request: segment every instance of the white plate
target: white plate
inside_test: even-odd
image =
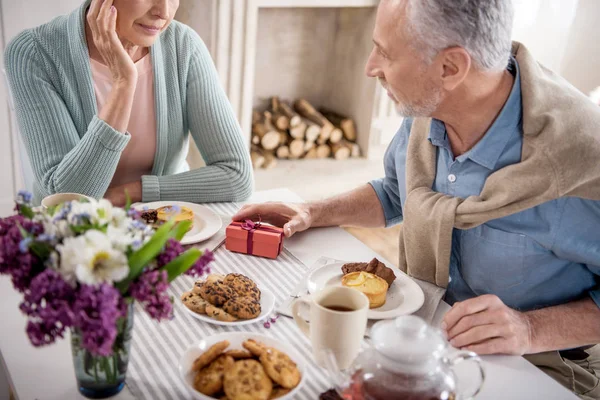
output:
[[[395,268],[391,268],[396,275],[396,279],[390,287],[387,294],[386,303],[382,306],[375,309],[370,309],[368,313],[368,319],[389,319],[404,315],[410,314],[420,309],[424,301],[424,294],[420,286],[404,273]],[[343,275],[341,268],[345,263],[332,263],[316,269],[308,276],[307,287],[309,293],[314,293],[328,286],[342,286],[341,282]]]
[[[278,341],[268,336],[246,332],[237,332],[235,333],[222,333],[207,337],[201,341],[189,347],[183,354],[180,361],[179,368],[180,376],[194,399],[203,400],[213,400],[214,398],[204,395],[195,390],[193,386],[194,374],[191,370],[194,360],[213,345],[224,340],[230,341],[230,345],[228,349],[243,349],[242,344],[245,340],[252,339],[259,341],[269,347],[272,347],[287,354],[296,364],[302,376],[300,383],[291,392],[284,396],[279,398],[281,400],[293,400],[306,381],[306,366],[298,351],[290,345],[286,343]]]
[[[222,228],[222,222],[220,217],[215,212],[204,206],[192,203],[177,201],[157,201],[159,202],[143,203],[139,203],[132,206],[139,211],[143,211],[146,207],[149,209],[155,209],[166,206],[176,205],[182,207],[186,207],[190,209],[194,212],[193,225],[192,229],[186,233],[181,242],[184,245],[196,243],[204,241],[215,235]]]
[[[196,313],[185,306],[181,300],[179,300],[186,311],[195,318],[201,321],[217,325],[228,326],[239,326],[257,323],[269,317],[273,312],[275,304],[275,297],[272,292],[262,288],[259,288],[261,292],[261,314],[257,317],[252,319],[229,322],[220,321],[203,314]]]

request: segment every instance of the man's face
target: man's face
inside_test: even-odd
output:
[[[366,75],[377,78],[397,106],[398,112],[404,117],[428,117],[437,109],[442,99],[442,88],[440,80],[435,78],[436,64],[427,65],[415,49],[411,47],[408,36],[404,27],[406,19],[404,0],[382,0],[378,10],[373,38],[374,42],[374,48],[369,57],[366,68]]]
[[[173,19],[179,6],[179,0],[113,0],[118,13],[117,28],[117,32],[120,38],[138,46],[149,47],[155,42],[159,34],[166,29]]]

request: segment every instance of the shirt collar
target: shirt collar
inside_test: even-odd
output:
[[[481,140],[469,151],[462,155],[457,157],[457,161],[462,162],[468,158],[477,163],[491,170],[493,169],[510,139],[515,138],[520,134],[520,129],[518,129],[522,121],[521,87],[520,82],[520,72],[518,62],[512,57],[508,68],[515,76],[514,83],[508,98],[500,113],[492,125]],[[443,122],[435,119],[433,119],[430,130],[429,139],[432,144],[443,148],[448,142],[446,135],[446,129]]]

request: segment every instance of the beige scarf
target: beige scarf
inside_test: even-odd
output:
[[[408,145],[406,167],[407,196],[403,211],[404,220],[400,233],[400,266],[409,275],[447,288],[453,228],[470,229],[491,220],[508,216],[558,198],[568,196],[600,201],[600,108],[560,77],[538,64],[523,45],[515,42],[512,51],[520,67],[523,113],[523,141],[521,162],[500,169],[488,177],[480,195],[462,199],[435,192],[432,188],[436,172],[436,148],[427,140],[432,119],[414,119]]]

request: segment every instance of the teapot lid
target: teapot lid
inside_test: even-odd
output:
[[[422,318],[415,316],[403,316],[395,319],[377,322],[372,328],[371,333],[372,342],[376,350],[388,360],[407,366],[415,367],[437,361],[442,356],[446,349],[446,342],[440,333],[435,329],[429,326]]]

